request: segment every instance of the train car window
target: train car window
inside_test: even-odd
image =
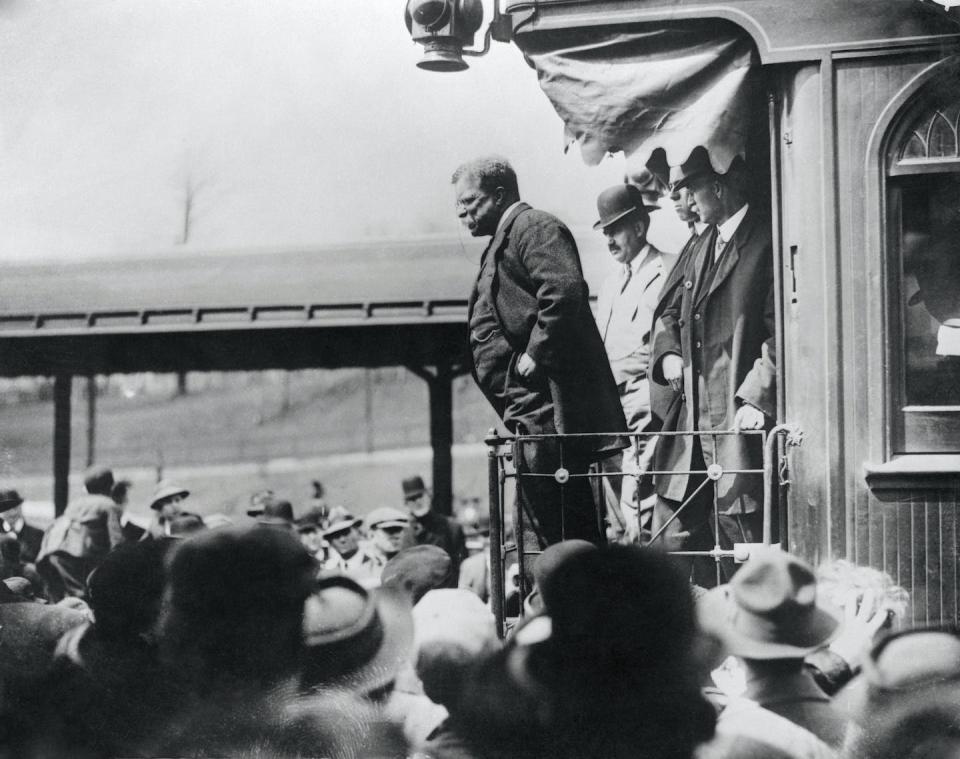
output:
[[[887,202],[890,248],[894,258],[890,267],[890,363],[892,370],[893,453],[960,453],[960,105],[954,87],[934,86],[913,102],[901,119],[888,158]]]

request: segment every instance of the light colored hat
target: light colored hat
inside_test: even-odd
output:
[[[150,509],[158,509],[163,501],[169,498],[177,496],[184,498],[188,497],[190,493],[188,489],[164,480],[157,483],[150,505]]]
[[[404,512],[392,507],[384,506],[373,510],[367,516],[364,521],[368,528],[372,529],[396,526],[406,527],[410,520],[409,515]]]

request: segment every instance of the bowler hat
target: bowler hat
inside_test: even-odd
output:
[[[182,498],[189,496],[190,491],[183,487],[168,481],[162,481],[157,484],[151,501],[150,508],[156,510],[160,508],[167,499],[178,496]]]
[[[817,597],[816,578],[813,569],[795,557],[777,548],[754,549],[750,558],[727,585],[714,588],[698,601],[698,611],[703,627],[718,636],[731,654],[745,658],[763,660],[801,658],[828,644],[839,630],[839,618],[834,610]]]
[[[342,506],[336,506],[331,511],[322,531],[323,536],[326,537],[344,531],[362,524],[363,520],[354,516]]]
[[[597,203],[599,218],[593,225],[593,229],[603,229],[609,226],[632,213],[639,212],[644,213],[652,208],[647,203],[641,190],[637,186],[626,184],[620,184],[606,189],[598,196]]]
[[[379,507],[368,514],[365,520],[367,527],[371,529],[400,526],[405,527],[409,522],[409,516],[400,510],[390,507]]]
[[[286,500],[272,500],[265,503],[263,513],[257,519],[258,523],[268,525],[292,526],[294,520],[292,504]]]
[[[427,493],[427,489],[423,479],[419,476],[413,476],[404,479],[402,482],[402,488],[405,501],[417,498]]]
[[[342,687],[359,694],[368,694],[381,688],[393,681],[401,667],[410,658],[413,641],[413,623],[409,605],[402,595],[386,589],[368,590],[355,581],[343,575],[330,575],[319,580],[304,604],[303,631],[306,650],[303,672],[303,687]]]
[[[0,513],[14,508],[21,505],[23,503],[23,499],[15,489],[2,489],[0,492]]]
[[[675,190],[688,185],[694,178],[706,175],[713,175],[717,173],[712,164],[707,150],[702,146],[698,145],[693,150],[685,162],[670,169],[670,187]]]

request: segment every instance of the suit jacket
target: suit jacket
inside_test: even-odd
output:
[[[17,535],[17,538],[21,548],[21,560],[25,563],[30,563],[35,562],[40,550],[41,544],[43,539],[44,531],[25,522],[23,527]]]
[[[751,207],[727,246],[711,279],[709,275],[717,230],[702,236],[697,245],[692,264],[687,267],[682,287],[678,287],[662,314],[663,331],[658,335],[655,347],[656,362],[651,375],[663,384],[662,359],[668,352],[683,356],[685,405],[683,417],[677,417],[677,430],[731,430],[737,409],[745,402],[762,410],[771,422],[776,416],[775,335],[771,239],[769,229]],[[762,469],[762,444],[758,435],[707,436],[701,435],[700,440],[706,465],[716,462],[726,469]],[[756,474],[724,475],[718,482],[717,494],[721,511],[732,514],[755,512],[762,504],[763,478]],[[660,460],[672,469],[689,470],[693,443],[689,436],[660,439]],[[682,500],[687,484],[687,475],[660,475],[656,491],[673,500]]]
[[[663,357],[656,353],[657,340],[664,328],[661,318],[664,311],[688,277],[687,270],[693,263],[698,243],[702,236],[694,232],[681,250],[674,265],[670,270],[662,285],[652,319],[650,370],[649,382],[651,411],[655,428],[667,431],[675,430],[677,420],[683,413],[683,394],[677,394],[665,383],[656,381],[652,374],[652,368]]]
[[[484,255],[493,267],[491,295],[494,314],[501,332],[516,356],[526,351],[546,376],[553,404],[554,423],[557,433],[625,432],[626,426],[619,398],[600,335],[590,308],[588,291],[575,242],[569,230],[555,217],[522,203],[512,210],[494,236]],[[602,456],[626,446],[627,440],[615,434],[587,441],[583,446],[583,452]],[[501,419],[505,408],[491,390],[480,385]],[[478,291],[476,283],[467,308],[471,318]],[[481,384],[474,367],[474,379]]]

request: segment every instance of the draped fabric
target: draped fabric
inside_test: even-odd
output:
[[[622,151],[628,156],[628,170],[635,173],[660,148],[671,166],[682,164],[696,145],[706,146],[716,170],[724,173],[735,156],[744,156],[751,111],[758,106],[752,72],[759,60],[751,37],[737,26],[720,21],[684,21],[627,26],[586,28],[519,35],[518,43],[537,72],[540,85],[564,122],[568,148],[574,142],[579,143],[585,162],[594,166],[607,154]]]

